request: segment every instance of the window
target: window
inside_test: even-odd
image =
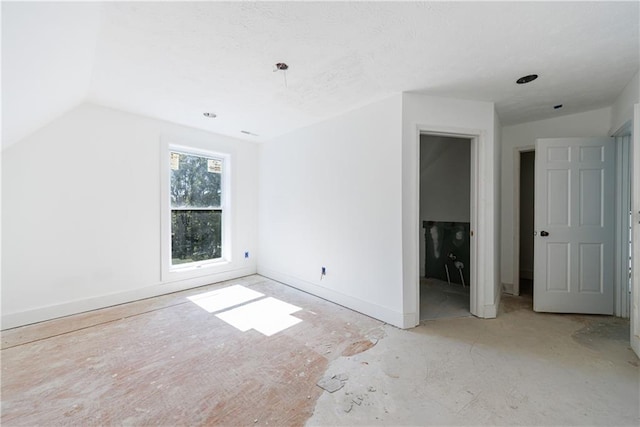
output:
[[[174,149],[170,149],[170,186],[169,190],[170,204],[171,250],[170,261],[171,269],[190,267],[197,267],[209,262],[223,259],[224,219],[224,175],[225,161],[224,157]]]

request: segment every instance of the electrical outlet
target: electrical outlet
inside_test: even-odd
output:
[[[247,250],[244,254],[245,259],[246,258],[249,258],[249,253]]]

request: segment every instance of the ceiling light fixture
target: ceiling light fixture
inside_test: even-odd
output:
[[[204,112],[203,115],[208,118],[215,118],[218,116],[214,113],[210,112]]]
[[[289,67],[286,63],[281,62],[277,63],[276,63],[272,72],[283,71],[283,75],[284,83],[285,87],[288,87],[287,82],[286,75],[286,71],[287,71]]]
[[[531,75],[524,76],[520,78],[515,82],[518,84],[525,84],[537,79],[539,75],[535,74],[529,74]]]
[[[563,107],[563,104],[557,104],[559,105],[556,105],[552,108],[556,109],[559,109]]]

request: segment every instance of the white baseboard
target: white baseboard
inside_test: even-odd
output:
[[[501,284],[499,290],[496,294],[494,298],[494,302],[492,304],[488,304],[479,307],[480,313],[475,316],[480,318],[487,319],[496,318],[498,313],[503,288],[504,284]]]
[[[394,311],[382,306],[362,300],[361,299],[332,290],[293,276],[266,268],[258,266],[258,274],[319,297],[384,322],[403,329],[411,328],[417,325],[415,321],[416,313],[410,313],[406,314]]]
[[[8,329],[71,315],[148,298],[172,293],[202,286],[251,275],[256,273],[256,267],[248,267],[195,278],[167,283],[159,283],[129,291],[105,295],[84,299],[7,314],[2,313],[2,330]]]
[[[419,325],[420,322],[418,313],[414,312],[410,313],[405,313],[403,317],[403,324],[402,329],[408,329],[413,328]]]
[[[501,299],[502,292],[497,292],[494,301],[494,303],[490,305],[485,305],[484,308],[483,318],[489,319],[492,318],[496,318],[498,312]]]
[[[502,291],[509,294],[513,294],[514,292],[514,284],[512,283],[502,283]]]

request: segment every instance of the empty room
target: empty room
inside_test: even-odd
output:
[[[98,425],[318,425],[638,425],[640,421],[640,4],[636,2],[126,2],[1,2],[2,61],[0,422],[5,426]]]

